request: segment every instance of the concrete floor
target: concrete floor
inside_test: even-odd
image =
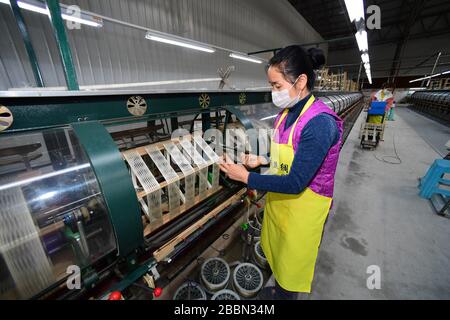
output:
[[[449,128],[403,107],[398,107],[396,111],[396,121],[389,122],[383,142],[373,151],[359,149],[358,130],[367,113],[361,114],[342,151],[336,178],[335,203],[325,228],[324,238],[319,253],[312,293],[308,299],[450,299],[450,220],[436,215],[428,202],[418,196],[417,179],[423,176],[432,162],[446,153],[444,145],[450,138]],[[368,290],[366,283],[368,277],[367,268],[372,265],[379,266],[381,273],[381,289]],[[380,160],[395,162],[393,158],[382,157],[395,155],[394,142],[402,164],[389,164]]]

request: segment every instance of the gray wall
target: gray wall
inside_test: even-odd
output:
[[[61,2],[68,5],[75,4],[85,10],[142,26],[243,52],[247,52],[279,47],[295,43],[304,43],[323,40],[286,0],[130,0],[126,1],[112,0],[67,0]],[[229,58],[227,53],[219,51],[210,54],[147,40],[144,38],[145,32],[104,21],[104,26],[100,28],[84,26],[79,30],[67,30],[71,46],[78,79],[80,85],[89,85],[217,77],[217,68],[234,65],[236,69],[231,78],[232,84],[239,88],[267,86],[263,65],[244,62]],[[0,46],[0,90],[35,86],[34,80],[22,40],[8,5],[0,4]],[[50,24],[46,16],[28,11],[23,11],[26,21],[44,78],[45,85],[49,87],[66,86],[60,60]],[[165,88],[170,89],[217,89],[218,83],[204,82],[204,83],[151,87],[153,89]]]

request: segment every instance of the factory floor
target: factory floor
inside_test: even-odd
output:
[[[388,122],[383,142],[373,151],[360,149],[358,135],[361,124],[365,119],[366,113],[361,114],[342,150],[336,178],[335,200],[331,215],[326,223],[324,236],[319,253],[312,293],[307,299],[450,299],[450,219],[436,215],[429,202],[418,196],[418,178],[423,176],[432,162],[446,154],[445,144],[450,138],[450,128],[438,123],[404,107],[396,107],[395,121]],[[381,288],[369,290],[366,283],[374,284],[373,275],[373,265],[378,266],[381,274]],[[390,164],[386,162],[398,162],[396,158],[386,157],[395,155],[394,145],[402,164]]]

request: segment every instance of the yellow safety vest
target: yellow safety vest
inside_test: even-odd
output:
[[[267,192],[261,239],[261,245],[276,280],[282,288],[289,291],[310,293],[314,272],[315,264],[322,235],[324,223],[331,206],[332,198],[317,194],[309,188],[297,195]],[[314,102],[315,98],[311,96],[298,118],[292,126],[289,137],[288,144],[277,144],[272,137],[271,148],[271,173],[278,175],[288,174],[294,158],[294,149],[292,143],[293,133],[298,121]],[[275,126],[276,131],[288,113],[286,109]]]

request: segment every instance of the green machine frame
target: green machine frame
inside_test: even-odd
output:
[[[11,126],[0,134],[5,135],[13,135],[43,129],[71,126],[89,158],[109,210],[111,220],[116,236],[120,257],[127,257],[143,244],[143,233],[138,202],[129,174],[118,149],[106,127],[114,125],[155,120],[164,118],[171,119],[172,128],[178,127],[178,116],[190,114],[199,114],[206,115],[219,110],[227,110],[226,122],[234,105],[264,103],[270,100],[270,93],[265,91],[250,91],[246,92],[230,91],[172,91],[139,93],[125,92],[44,92],[39,93],[33,92],[22,92],[13,94],[6,92],[0,93],[0,105],[6,106],[13,115],[14,121]],[[128,111],[127,102],[132,96],[144,99],[147,106],[146,112],[140,116],[134,116]],[[209,127],[209,122],[202,121],[204,131]],[[112,181],[112,172],[115,181],[121,181],[120,187]]]
[[[229,121],[230,115],[238,109],[232,106],[270,102],[271,98],[269,91],[249,91],[245,92],[225,91],[202,91],[126,92],[82,92],[78,91],[66,92],[0,92],[0,105],[6,106],[13,116],[14,120],[11,126],[0,134],[4,136],[14,136],[22,133],[60,127],[71,127],[87,155],[95,174],[109,212],[110,219],[114,230],[118,251],[118,259],[127,263],[130,271],[123,280],[113,286],[107,291],[122,290],[155,267],[156,263],[152,258],[142,263],[137,263],[136,252],[144,247],[143,227],[139,205],[130,175],[117,146],[106,127],[137,122],[147,122],[158,119],[170,119],[172,129],[178,128],[178,116],[202,114],[202,129],[207,130],[210,124],[210,114],[220,110],[226,111],[225,121]],[[134,116],[128,111],[127,102],[132,97],[139,97],[145,100],[147,107],[145,113],[140,116]]]

